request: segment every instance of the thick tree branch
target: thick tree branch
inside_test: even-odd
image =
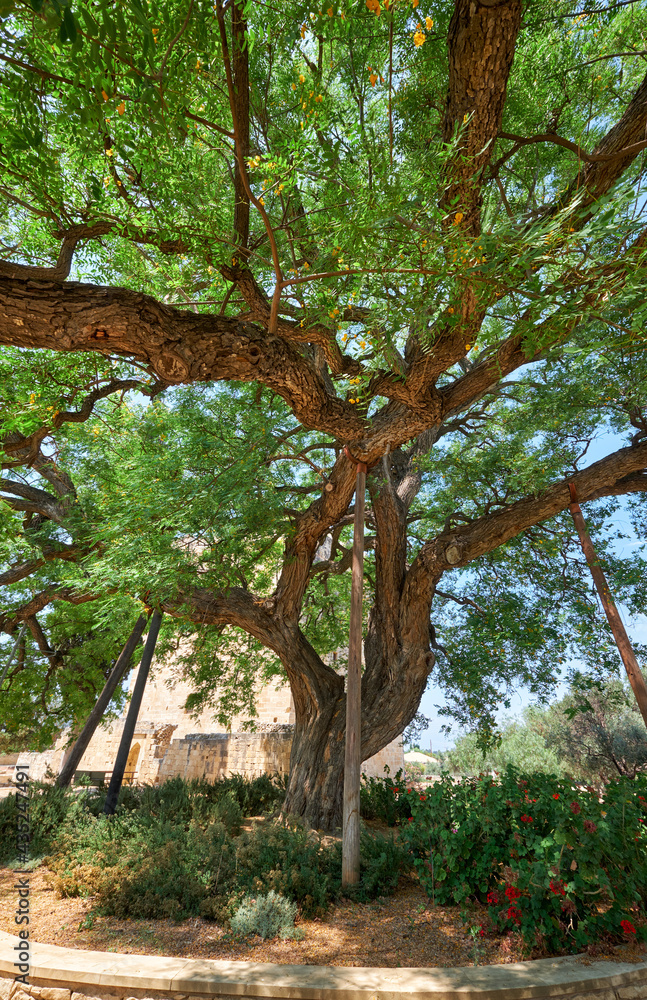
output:
[[[61,525],[64,523],[66,511],[62,506],[58,498],[44,490],[12,480],[2,478],[0,482],[0,491],[10,496],[1,496],[0,499],[16,510],[22,510],[41,514],[45,517]],[[14,500],[15,497],[20,497],[21,501]]]
[[[15,563],[5,572],[0,574],[0,587],[15,583],[30,576],[48,562],[59,560],[66,561],[75,561],[86,556],[93,550],[94,546],[87,547],[74,545],[62,545],[55,547],[44,547],[40,558]]]
[[[304,426],[317,428],[347,440],[357,440],[364,436],[366,424],[350,404],[330,395],[316,366],[282,338],[270,336],[257,326],[222,316],[179,311],[142,294],[123,289],[75,283],[58,284],[22,281],[0,277],[0,343],[23,347],[68,351],[86,350],[131,357],[149,366],[164,383],[185,383],[223,379],[263,383],[283,397]]]

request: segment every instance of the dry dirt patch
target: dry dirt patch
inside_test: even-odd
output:
[[[302,941],[263,941],[259,937],[237,940],[214,923],[196,917],[177,922],[166,919],[123,920],[112,917],[91,917],[92,899],[59,899],[47,880],[47,870],[41,867],[30,874],[31,937],[35,941],[66,947],[132,954],[160,954],[191,958],[233,959],[284,964],[396,967],[442,967],[474,965],[473,942],[461,919],[459,907],[432,907],[416,881],[403,878],[395,896],[364,904],[341,901],[322,918],[298,922],[305,935]],[[480,964],[499,964],[522,960],[523,956],[515,937],[482,939]],[[13,915],[16,900],[14,872],[0,868],[0,930],[16,933]],[[469,910],[470,923],[480,923],[479,910]],[[632,959],[625,948],[616,956],[624,961]],[[636,952],[635,961],[644,960],[644,952]]]

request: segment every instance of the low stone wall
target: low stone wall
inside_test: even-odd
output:
[[[202,1000],[206,997],[276,1000],[478,1000],[529,1000],[536,997],[557,1000],[647,1000],[647,962],[636,964],[592,961],[574,956],[505,965],[452,968],[368,968],[270,964],[235,961],[198,960],[147,955],[104,953],[33,944],[28,983],[15,983],[11,974],[15,937],[0,932],[0,1000],[184,1000]]]

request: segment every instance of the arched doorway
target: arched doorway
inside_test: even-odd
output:
[[[133,784],[135,779],[139,755],[141,747],[139,743],[136,743],[131,746],[126,765],[124,775],[123,782],[127,784]]]

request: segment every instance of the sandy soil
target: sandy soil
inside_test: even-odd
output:
[[[343,902],[330,909],[324,918],[298,922],[305,934],[302,941],[264,941],[259,937],[237,940],[213,922],[194,917],[180,922],[168,920],[122,920],[91,915],[92,899],[58,898],[48,879],[48,871],[41,867],[30,874],[31,939],[66,947],[132,954],[160,954],[194,958],[232,959],[283,964],[401,967],[442,967],[509,963],[523,958],[517,937],[486,937],[480,942],[477,956],[468,928],[462,924],[459,907],[432,907],[418,884],[410,879],[402,879],[396,895],[366,904]],[[16,875],[8,869],[0,869],[0,930],[15,934]],[[635,950],[635,961],[644,960],[644,950],[623,948],[603,957],[630,960]],[[481,922],[477,908],[468,912],[470,924]]]

